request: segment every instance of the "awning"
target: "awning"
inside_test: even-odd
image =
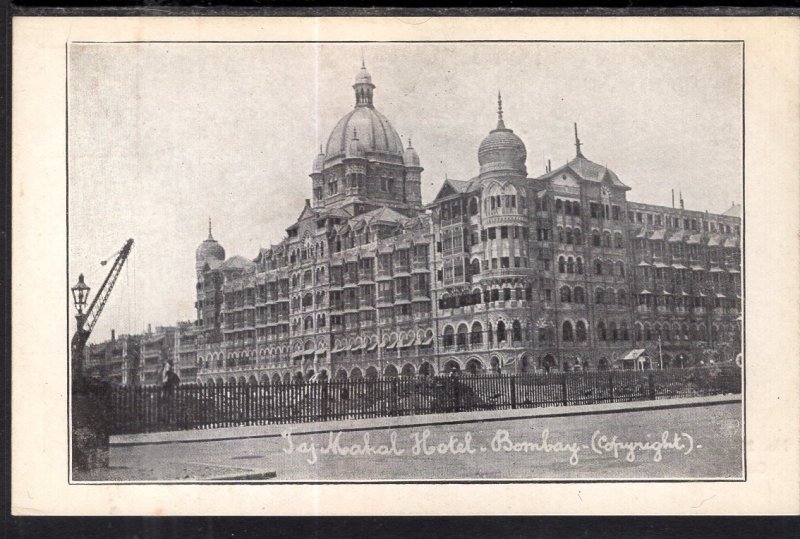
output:
[[[724,270],[720,268],[715,266],[716,267],[712,267],[710,270],[711,273],[724,273]]]
[[[378,343],[376,342],[367,347],[367,351],[373,351],[378,347]]]
[[[716,293],[716,298],[726,298],[726,296],[725,295],[720,293]]]
[[[642,228],[638,234],[637,234],[636,238],[645,238],[648,231],[646,228]]]
[[[705,295],[702,291],[698,293],[698,296],[701,297],[707,297],[706,294]]]
[[[683,265],[678,263],[674,263],[671,267],[674,269],[683,270],[688,269],[687,267]]]
[[[663,291],[663,295],[670,296],[672,295],[669,291],[665,290]]]
[[[700,244],[701,242],[701,235],[699,234],[694,234],[696,235],[691,235],[687,242],[687,244]]]
[[[416,339],[414,336],[409,342],[405,343],[400,343],[399,348],[406,348],[414,345]]]
[[[304,355],[304,351],[300,351],[292,354],[292,359],[296,359],[301,357]]]
[[[359,342],[353,344],[350,349],[352,351],[356,351],[361,350],[364,346]]]
[[[666,268],[670,267],[668,265],[663,263],[663,262],[658,261],[653,264],[654,267],[659,268]]]
[[[673,234],[672,234],[668,241],[669,242],[671,243],[678,242],[682,241],[684,235],[683,232],[677,232]]]
[[[691,270],[696,271],[707,271],[702,266],[696,265],[692,265],[691,268]]]
[[[390,343],[385,346],[386,349],[395,349],[397,346],[397,341],[393,341],[395,342]]]
[[[650,238],[652,240],[663,240],[665,237],[666,231],[663,229],[659,229],[655,231],[654,231]]]
[[[735,269],[729,269],[728,272],[732,274],[739,274],[740,272],[739,270]]]
[[[709,246],[719,246],[721,243],[721,239],[720,235],[716,234],[712,234],[714,235],[711,235],[707,244]]]
[[[621,360],[636,360],[646,353],[646,349],[636,349],[629,351],[626,355],[621,358]]]
[[[645,261],[641,261],[638,265],[638,267],[649,267],[652,265]]]
[[[687,291],[682,291],[681,294],[683,296],[689,296],[691,295],[686,292]]]
[[[420,341],[419,346],[423,347],[426,346],[430,346],[432,343],[434,338],[431,334],[431,336],[425,339],[421,342]]]
[[[651,295],[652,293],[646,289],[640,292],[639,291],[639,295]]]
[[[729,248],[738,247],[738,240],[735,238],[727,238],[724,243],[724,246]]]

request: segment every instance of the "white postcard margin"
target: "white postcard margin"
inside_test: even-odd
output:
[[[285,18],[58,18],[17,18],[13,19],[12,241],[12,513],[18,515],[322,515],[364,514],[795,514],[800,512],[800,413],[799,317],[800,145],[800,21],[795,18]],[[376,40],[518,39],[523,40],[655,40],[709,39],[744,40],[746,49],[746,270],[747,482],[710,483],[452,484],[328,485],[68,485],[67,389],[67,310],[65,188],[65,46],[68,41],[177,40]]]

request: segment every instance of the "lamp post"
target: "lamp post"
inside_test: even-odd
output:
[[[81,381],[83,378],[83,355],[84,341],[83,337],[86,314],[84,310],[86,306],[90,290],[90,287],[84,282],[84,274],[80,273],[77,283],[71,289],[74,305],[77,311],[76,318],[76,331],[72,340],[72,374],[73,390],[78,389],[81,385]]]

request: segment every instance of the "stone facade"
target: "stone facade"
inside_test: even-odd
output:
[[[576,156],[565,165],[535,178],[527,177],[525,144],[503,122],[502,101],[498,100],[498,124],[478,147],[479,175],[467,181],[446,180],[432,203],[423,207],[420,194],[422,167],[411,142],[404,148],[389,121],[374,108],[372,79],[363,66],[354,85],[357,106],[336,125],[326,146],[312,162],[311,196],[281,242],[261,250],[255,258],[225,257],[224,249],[210,235],[196,251],[197,293],[196,353],[198,382],[287,382],[299,377],[349,378],[437,373],[450,370],[519,372],[626,367],[623,359],[630,350],[645,349],[664,366],[685,366],[703,361],[731,359],[739,349],[741,295],[740,207],[720,215],[667,207],[628,202],[629,189],[613,172],[584,157],[576,130]]]

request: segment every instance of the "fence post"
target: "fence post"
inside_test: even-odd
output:
[[[609,380],[608,378],[609,386],[610,402],[613,403],[615,398],[614,393],[614,387],[615,389],[614,380],[614,376],[613,371],[610,371],[609,374]]]
[[[648,374],[649,394],[651,400],[655,400],[656,398],[656,390],[655,385],[654,374],[655,373],[651,372]]]
[[[516,409],[517,405],[516,384],[516,376],[511,374],[510,379],[510,387],[511,405],[512,409]]]
[[[568,401],[567,380],[567,373],[563,372],[561,376],[562,393],[562,397],[563,405],[566,406],[568,405]]]
[[[328,412],[328,395],[329,391],[328,387],[328,383],[325,379],[321,383],[321,399],[322,403],[321,410],[322,419],[323,421],[327,420]]]

